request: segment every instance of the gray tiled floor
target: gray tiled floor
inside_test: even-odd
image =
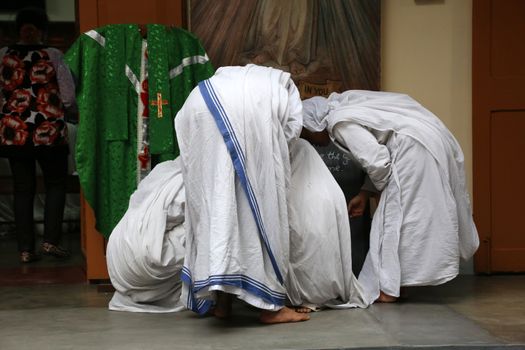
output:
[[[314,313],[310,321],[302,323],[266,326],[258,323],[256,312],[242,304],[235,304],[235,317],[228,321],[220,321],[213,318],[200,318],[190,312],[171,314],[138,314],[111,312],[105,309],[111,294],[98,293],[95,285],[58,285],[0,288],[0,350],[15,349],[339,349],[362,348],[410,349],[444,347],[454,349],[517,348],[525,350],[525,275],[509,276],[462,276],[444,286],[415,288],[409,289],[405,298],[396,304],[376,304],[365,310],[330,310]]]

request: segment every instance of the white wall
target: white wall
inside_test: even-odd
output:
[[[472,11],[472,0],[382,0],[382,57],[382,90],[401,92],[409,94],[438,116],[447,126],[459,141],[465,156],[465,167],[469,189],[472,195],[472,85],[471,81]],[[473,274],[473,262],[469,261],[461,264],[461,273]]]
[[[408,93],[440,118],[457,138],[465,154],[465,165],[470,192],[472,193],[472,109],[471,63],[472,29],[471,23],[472,15],[472,0],[382,0],[382,90]]]

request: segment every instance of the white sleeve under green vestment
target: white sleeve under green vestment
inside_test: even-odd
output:
[[[141,130],[137,128],[138,121],[137,110],[140,87],[139,81],[143,38],[137,25],[117,24],[94,29],[81,35],[66,54],[66,60],[76,79],[80,119],[77,138],[76,159],[80,182],[85,198],[94,210],[96,219],[96,227],[104,236],[108,236],[127,209],[129,197],[137,187],[137,174],[139,161],[137,157],[138,140]],[[150,153],[160,161],[174,159],[179,153],[173,122],[174,117],[195,85],[200,81],[209,78],[214,72],[206,54],[198,39],[186,30],[150,23],[147,27],[149,102],[150,114],[149,127]]]

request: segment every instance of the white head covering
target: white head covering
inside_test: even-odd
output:
[[[319,132],[324,130],[327,126],[327,122],[326,118],[329,112],[328,99],[320,96],[316,96],[309,99],[303,101],[303,124],[305,128],[313,132]]]
[[[223,92],[219,95],[222,103],[229,114],[236,113],[251,113],[262,117],[262,113],[269,113],[277,118],[282,126],[287,142],[299,137],[303,126],[302,115],[302,105],[299,92],[291,77],[290,73],[270,67],[249,64],[245,66],[226,66],[218,68],[213,78],[214,84],[218,84]],[[241,86],[242,98],[239,88]]]

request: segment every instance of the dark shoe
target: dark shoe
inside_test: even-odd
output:
[[[25,251],[20,253],[20,262],[23,263],[29,263],[37,261],[41,259],[41,257],[40,256],[33,253],[31,252]]]
[[[44,255],[48,255],[53,256],[56,258],[61,259],[69,258],[71,256],[70,255],[69,251],[61,247],[54,245],[50,243],[44,242],[42,245],[42,252]]]

